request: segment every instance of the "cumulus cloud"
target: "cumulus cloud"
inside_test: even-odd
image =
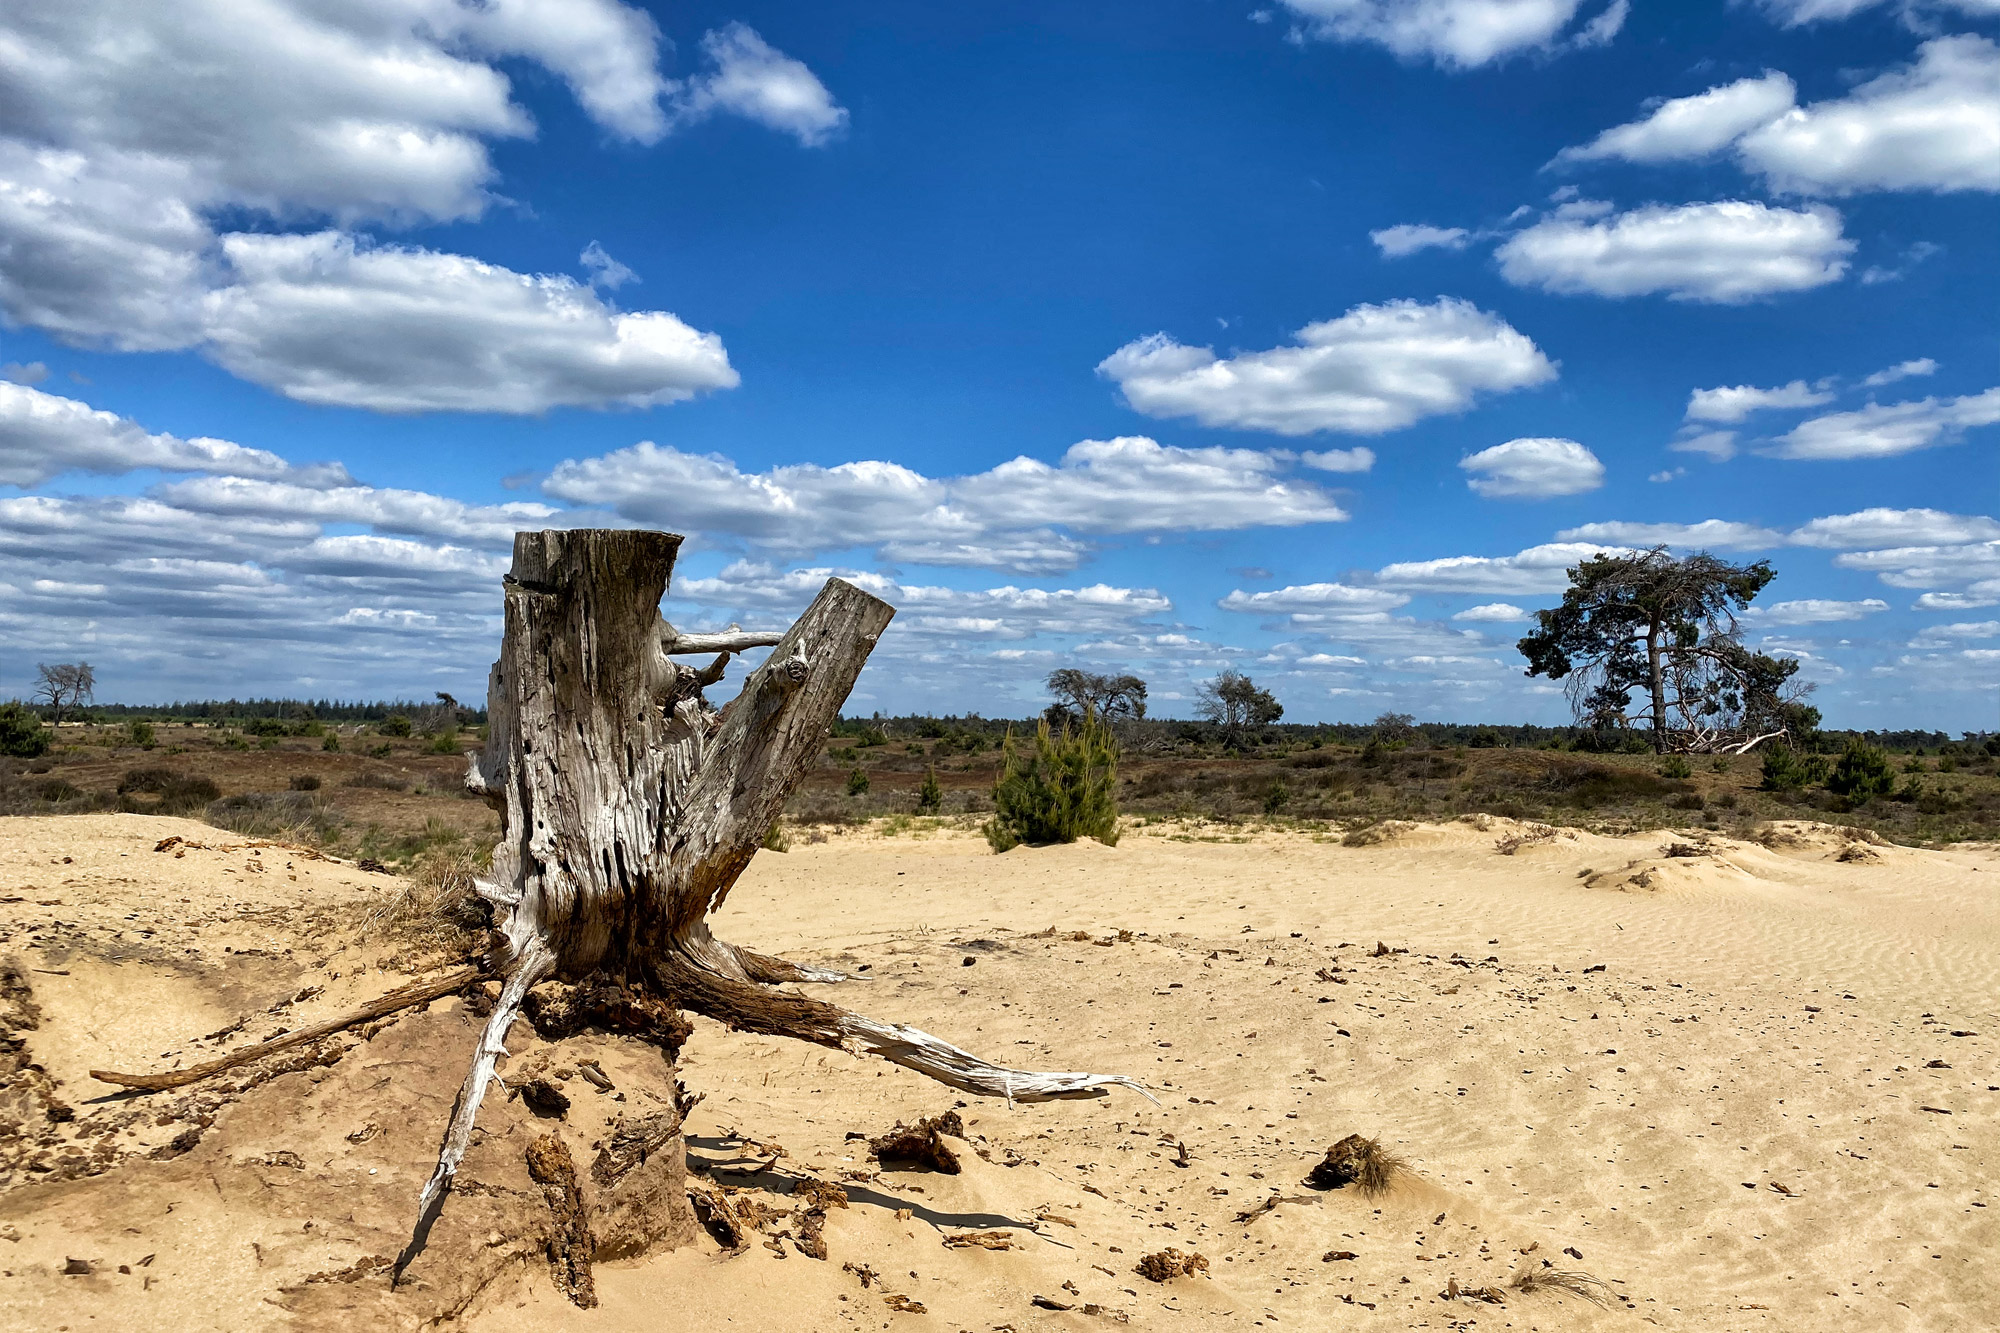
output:
[[[1568,570],[1580,562],[1600,554],[1631,554],[1630,548],[1596,543],[1561,542],[1539,545],[1505,557],[1462,556],[1389,564],[1377,572],[1377,585],[1401,591],[1432,593],[1525,594],[1560,592],[1568,586]]]
[[[1493,602],[1467,608],[1452,615],[1452,621],[1482,623],[1512,623],[1524,621],[1530,617],[1530,613],[1521,607],[1505,602]]]
[[[1923,44],[1914,66],[1892,71],[1858,87],[1843,98],[1791,110],[1741,139],[1740,153],[1745,165],[1767,177],[1778,188],[1802,193],[1847,194],[1865,190],[2000,191],[2000,47],[1980,36],[1939,37]]]
[[[1583,8],[1583,0],[1280,0],[1297,21],[1296,34],[1330,42],[1367,43],[1380,46],[1409,61],[1428,60],[1443,68],[1459,70],[1482,66],[1524,52],[1554,48]],[[1602,45],[1616,35],[1629,11],[1629,0],[1612,0],[1577,29],[1568,40],[1578,46]]]
[[[77,401],[13,383],[0,383],[0,484],[26,488],[73,470],[111,476],[142,469],[206,473],[286,482],[309,487],[351,483],[345,468],[335,462],[296,467],[272,452],[211,438],[182,439],[165,433],[149,433],[133,421]]]
[[[1073,540],[1031,536],[1057,526],[1088,534],[1231,530],[1345,520],[1346,513],[1319,487],[1288,477],[1284,457],[1254,450],[1172,448],[1140,436],[1077,443],[1054,465],[1022,456],[978,474],[935,479],[898,464],[870,461],[836,465],[794,464],[746,475],[725,457],[693,455],[647,442],[603,456],[560,463],[544,484],[545,493],[564,500],[605,506],[634,521],[732,536],[756,548],[789,553],[879,546],[885,558],[966,565],[976,563],[1032,574],[1072,567],[1088,548]]]
[[[205,297],[203,335],[209,355],[230,372],[304,402],[399,411],[458,410],[534,413],[560,406],[646,406],[683,400],[705,390],[733,387],[739,380],[719,340],[662,311],[623,315],[604,304],[591,288],[565,276],[531,277],[458,255],[395,247],[364,248],[342,232],[225,237],[223,247],[234,281]]]
[[[1402,258],[1429,248],[1463,250],[1469,243],[1472,235],[1466,228],[1440,228],[1424,224],[1400,224],[1370,232],[1370,239],[1386,258]]]
[[[1796,545],[1833,549],[1945,546],[2000,539],[2000,520],[1980,515],[1960,515],[1928,508],[1895,509],[1877,507],[1842,515],[1818,518],[1801,525],[1790,534],[1789,541]]]
[[[1916,546],[1841,553],[1833,561],[1838,566],[1877,573],[1883,582],[1895,587],[1921,589],[1961,586],[1977,596],[2000,592],[2000,540],[1946,545]]]
[[[772,48],[753,30],[738,21],[704,35],[701,49],[715,68],[688,81],[679,92],[679,117],[690,122],[718,112],[732,113],[792,135],[807,146],[820,146],[847,126],[848,113],[806,65]]]
[[[1768,549],[1785,543],[1785,534],[1756,524],[1710,519],[1694,523],[1608,521],[1590,523],[1562,531],[1558,535],[1563,541],[1598,542],[1633,547],[1669,546],[1692,549]]]
[[[1115,381],[1132,408],[1153,417],[1191,417],[1208,426],[1263,430],[1293,436],[1324,432],[1373,435],[1402,428],[1426,417],[1466,411],[1481,393],[1499,393],[1541,384],[1556,377],[1556,367],[1529,338],[1498,317],[1460,299],[1442,298],[1427,305],[1409,299],[1356,307],[1337,318],[1308,325],[1296,333],[1297,345],[1220,357],[1209,347],[1187,347],[1163,332],[1123,346],[1097,366],[1099,373]]]
[[[1764,177],[1775,189],[1803,194],[1843,195],[1872,190],[1952,191],[2000,189],[2000,47],[1978,35],[1955,35],[1925,41],[1912,64],[1884,73],[1840,97],[1798,108],[1792,80],[1776,71],[1662,103],[1643,119],[1609,129],[1588,144],[1563,150],[1556,164],[1607,158],[1650,163],[1707,158],[1731,147],[1741,167]]]
[[[1750,130],[1763,126],[1793,107],[1796,89],[1789,76],[1768,70],[1762,77],[1747,78],[1692,96],[1663,101],[1645,118],[1609,129],[1587,144],[1563,149],[1555,163],[1613,159],[1644,163],[1697,159],[1721,152]]]
[[[1306,466],[1318,470],[1336,473],[1361,473],[1371,470],[1377,458],[1372,450],[1364,446],[1347,449],[1338,449],[1323,451],[1304,451],[1300,459]]]
[[[1724,461],[1734,456],[1737,451],[1737,433],[1729,430],[1704,430],[1694,428],[1683,430],[1667,447],[1674,452],[1698,453],[1717,461]]]
[[[157,487],[158,498],[189,514],[292,521],[362,524],[387,532],[491,543],[510,543],[515,530],[580,524],[587,516],[560,511],[539,503],[519,502],[500,505],[476,505],[426,492],[352,485],[311,488],[295,484],[230,477],[199,477]]]
[[[1862,380],[1863,387],[1880,387],[1906,378],[1930,376],[1936,372],[1939,363],[1930,358],[1920,358],[1902,362],[1869,375]]]
[[[1405,605],[1410,600],[1407,596],[1377,588],[1357,587],[1336,582],[1323,582],[1258,592],[1232,591],[1217,603],[1221,609],[1248,614],[1305,614],[1317,618],[1373,615]]]
[[[2000,386],[1980,394],[1951,398],[1931,397],[1892,405],[1871,404],[1856,410],[1825,415],[1802,422],[1761,451],[1785,459],[1823,460],[1889,457],[1959,441],[1965,430],[2000,422]]]
[[[222,0],[160,5],[121,0],[81,0],[73,5],[0,10],[0,241],[0,314],[73,343],[132,351],[199,350],[230,369],[310,401],[411,410],[462,406],[499,411],[662,402],[735,382],[717,341],[661,311],[622,315],[570,280],[528,276],[457,256],[370,247],[353,229],[478,219],[494,199],[490,142],[532,135],[534,124],[512,95],[500,62],[527,61],[559,77],[606,132],[638,143],[653,143],[692,111],[743,113],[816,141],[832,113],[797,96],[800,70],[743,28],[710,35],[714,73],[673,86],[657,72],[658,32],[645,12],[615,0],[390,0],[336,7],[271,0],[249,21]],[[407,356],[441,380],[436,400],[394,372]],[[411,326],[426,312],[445,333],[430,349]],[[268,233],[302,225],[340,230],[305,239]],[[260,225],[224,235],[217,220],[248,218]],[[419,287],[438,279],[427,307]],[[517,371],[529,387],[503,387]]]
[[[1458,467],[1475,475],[1468,478],[1467,487],[1485,498],[1541,499],[1584,493],[1603,486],[1605,466],[1586,446],[1566,438],[1532,437],[1507,441],[1460,459]]]
[[[1496,251],[1503,277],[1513,285],[1538,287],[1556,293],[1625,297],[1661,293],[1677,300],[1738,303],[1787,292],[1806,290],[1840,280],[1855,244],[1843,236],[1841,215],[1822,204],[1795,211],[1742,200],[1672,206],[1649,205],[1609,217],[1598,216],[1600,209],[1567,206],[1509,238]]]
[[[1873,598],[1861,600],[1800,599],[1749,608],[1745,617],[1759,625],[1788,626],[1855,621],[1888,609],[1887,602]]]
[[[1693,390],[1685,415],[1687,421],[1739,424],[1754,412],[1815,406],[1833,401],[1833,392],[1808,386],[1803,380],[1795,380],[1785,385],[1769,389],[1743,385]]]

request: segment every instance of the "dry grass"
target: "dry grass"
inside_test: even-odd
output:
[[[1515,855],[1521,847],[1552,841],[1557,837],[1557,830],[1551,826],[1537,824],[1515,833],[1504,836],[1496,841],[1496,850],[1503,855]]]
[[[1404,1176],[1412,1172],[1405,1159],[1386,1148],[1376,1139],[1355,1134],[1348,1136],[1331,1147],[1322,1161],[1314,1166],[1305,1183],[1321,1189],[1335,1189],[1353,1185],[1366,1197],[1377,1197],[1389,1191]]]
[[[1508,1283],[1511,1289],[1524,1294],[1559,1292],[1577,1296],[1598,1305],[1612,1305],[1615,1295],[1606,1283],[1583,1271],[1556,1268],[1544,1260],[1542,1267],[1522,1270]]]
[[[481,850],[461,839],[431,847],[414,858],[405,887],[397,896],[370,913],[362,925],[362,938],[386,938],[404,946],[405,956],[415,961],[436,958],[454,961],[476,955],[486,947],[490,916],[488,906],[475,892],[472,880],[490,867],[490,849]]]

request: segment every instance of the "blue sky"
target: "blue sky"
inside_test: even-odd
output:
[[[106,698],[477,693],[497,644],[498,576],[514,528],[641,523],[690,536],[666,611],[683,625],[781,624],[836,572],[902,608],[854,696],[857,709],[1030,712],[1055,665],[1138,671],[1158,713],[1186,714],[1194,683],[1232,665],[1274,689],[1292,719],[1562,720],[1560,691],[1523,677],[1512,643],[1581,553],[1664,542],[1777,565],[1749,641],[1800,658],[1833,724],[1977,728],[2000,722],[2000,336],[2000,5],[1991,0],[1803,0],[1679,5],[1563,0],[1287,0],[1267,5],[940,6],[628,5],[612,0],[372,0],[327,14],[287,0],[73,0],[0,14],[0,696],[28,690],[35,662],[90,657]]]

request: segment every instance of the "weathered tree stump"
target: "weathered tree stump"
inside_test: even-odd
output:
[[[397,1274],[418,1254],[449,1190],[509,1030],[531,988],[546,979],[613,983],[668,1015],[681,1008],[745,1030],[881,1056],[967,1093],[1022,1102],[1103,1095],[1113,1085],[1145,1090],[1126,1076],[1016,1071],[993,1065],[915,1028],[875,1021],[780,986],[851,980],[843,973],[803,966],[716,939],[706,919],[722,903],[818,754],[828,728],[894,611],[849,583],[831,578],[803,617],[783,634],[682,635],[659,616],[680,536],[640,530],[518,532],[505,590],[504,638],[489,684],[489,739],[466,782],[502,815],[503,834],[479,893],[493,905],[495,941],[488,963],[505,983],[475,1052]],[[716,712],[701,693],[721,677],[728,653],[772,646],[734,700]],[[703,670],[676,663],[674,653],[722,653]]]

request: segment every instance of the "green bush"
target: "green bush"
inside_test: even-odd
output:
[[[1823,756],[1801,754],[1786,747],[1778,746],[1765,751],[1762,762],[1760,788],[1769,791],[1795,791],[1825,781],[1828,774],[1828,764]]]
[[[242,730],[247,735],[262,737],[283,737],[292,734],[292,727],[280,718],[265,717],[251,719],[243,724]]]
[[[1010,734],[1002,748],[1001,772],[994,789],[995,814],[983,830],[997,852],[1025,842],[1034,845],[1074,842],[1086,836],[1114,846],[1118,838],[1116,795],[1116,744],[1108,728],[1086,717],[1077,729],[1066,724],[1060,733],[1052,732],[1046,720],[1039,723],[1032,753],[1016,744]]]
[[[329,753],[339,753],[341,749],[341,744],[337,734],[328,732],[322,742],[322,751]]]
[[[1263,811],[1268,816],[1277,816],[1289,803],[1291,795],[1289,788],[1282,780],[1274,780],[1265,791],[1262,800]]]
[[[376,728],[381,735],[402,738],[412,735],[412,725],[409,718],[401,714],[391,714],[380,722]]]
[[[19,702],[0,704],[0,755],[22,758],[36,758],[46,753],[50,747],[49,734],[38,715]]]
[[[452,755],[460,752],[460,744],[456,727],[451,727],[438,733],[429,746],[430,753]]]
[[[157,742],[154,724],[145,720],[135,719],[127,724],[127,742],[147,751],[155,748]]]
[[[1692,770],[1685,757],[1678,755],[1671,755],[1662,760],[1659,765],[1659,772],[1662,777],[1672,780],[1686,780],[1692,776]]]
[[[1875,797],[1888,795],[1895,787],[1895,776],[1888,757],[1883,751],[1858,740],[1849,742],[1840,759],[1824,783],[1828,790],[1859,805]]]
[[[849,772],[845,785],[846,794],[850,797],[864,795],[869,791],[871,783],[869,777],[857,766]]]
[[[927,815],[938,814],[943,802],[943,790],[936,778],[934,765],[927,773],[926,780],[919,789],[917,800],[917,813]]]

